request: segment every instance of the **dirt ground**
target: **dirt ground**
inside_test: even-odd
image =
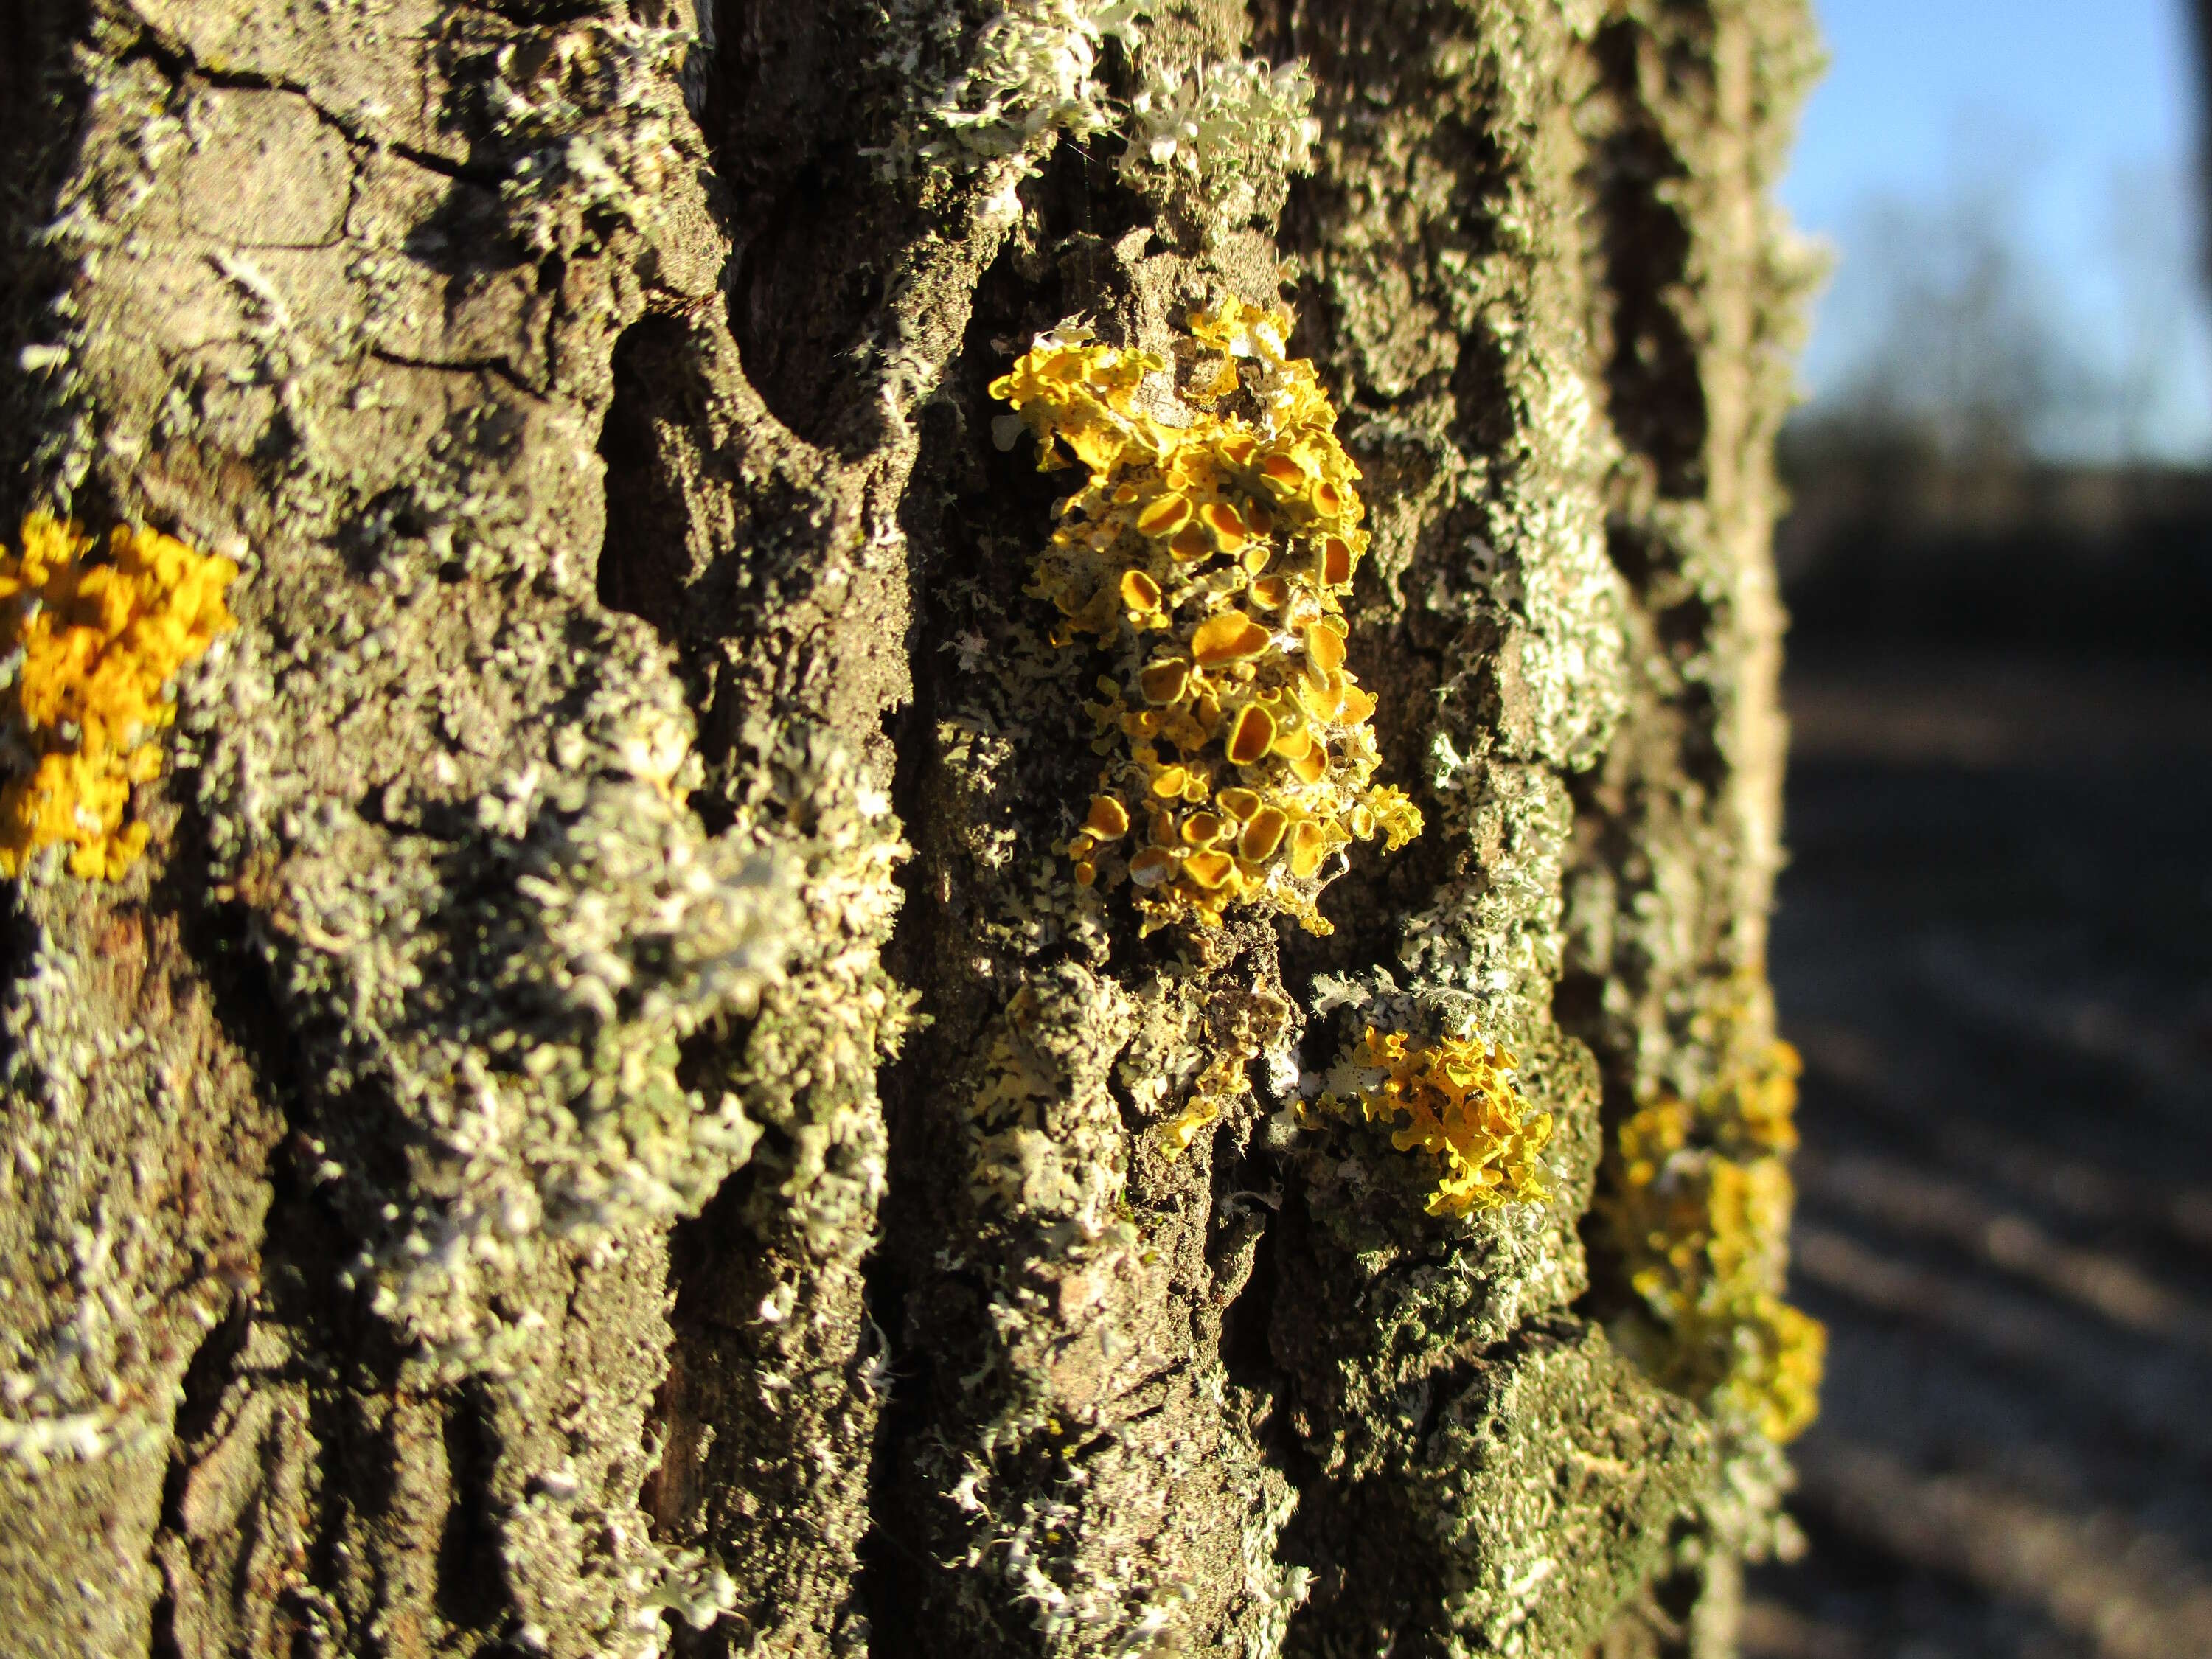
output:
[[[1823,1419],[1797,1447],[1802,1484],[1791,1505],[1811,1544],[1805,1560],[1756,1576],[1747,1659],[2199,1659],[2212,1650],[2212,667],[1948,659],[1847,659],[1806,655],[1793,671],[1790,844],[1771,955],[1785,1029],[1805,1054],[1796,1293],[1832,1333]]]

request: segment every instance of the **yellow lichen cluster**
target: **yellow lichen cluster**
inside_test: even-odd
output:
[[[1394,850],[1420,830],[1419,812],[1401,790],[1370,782],[1380,762],[1369,719],[1375,702],[1347,671],[1343,596],[1367,544],[1355,466],[1334,435],[1334,413],[1309,362],[1285,355],[1289,317],[1230,301],[1192,314],[1190,343],[1178,375],[1161,356],[1098,344],[1077,325],[1044,334],[991,389],[1038,438],[1042,469],[1080,463],[1089,478],[1065,503],[1030,591],[1059,609],[1058,645],[1091,635],[1115,660],[1091,705],[1103,767],[1085,818],[1066,848],[1081,884],[1129,883],[1148,931],[1184,917],[1216,924],[1231,904],[1257,903],[1293,915],[1315,933],[1331,931],[1314,904],[1345,846],[1380,834]]]
[[[1158,1131],[1163,1149],[1170,1161],[1181,1157],[1200,1133],[1218,1121],[1228,1106],[1249,1096],[1251,1088],[1243,1070],[1249,1055],[1238,1053],[1214,1057],[1199,1075],[1182,1109],[1171,1119],[1160,1125]]]
[[[1479,1041],[1446,1036],[1433,1043],[1414,1046],[1405,1033],[1370,1028],[1330,1080],[1358,1103],[1369,1121],[1394,1127],[1393,1145],[1401,1151],[1424,1150],[1441,1166],[1428,1214],[1461,1216],[1513,1203],[1542,1202],[1551,1195],[1540,1158],[1554,1127],[1550,1113],[1530,1113],[1511,1083],[1512,1054]],[[1343,1113],[1347,1104],[1334,1087],[1318,1103],[1322,1111]]]
[[[1603,1212],[1650,1323],[1632,1320],[1622,1328],[1625,1342],[1662,1382],[1753,1425],[1778,1444],[1802,1432],[1815,1416],[1826,1342],[1823,1326],[1783,1300],[1794,1190],[1784,1157],[1796,1145],[1793,1117],[1798,1058],[1788,1044],[1777,1042],[1695,1103],[1661,1095],[1634,1113],[1619,1130]]]
[[[117,527],[102,550],[74,524],[34,511],[21,522],[20,555],[0,549],[0,605],[5,605],[9,659],[8,710],[13,775],[0,790],[0,871],[13,877],[40,848],[68,843],[71,871],[82,878],[118,878],[143,849],[149,833],[144,823],[124,824],[131,786],[159,775],[162,756],[155,738],[175,717],[167,683],[234,623],[223,599],[238,567],[149,529]]]

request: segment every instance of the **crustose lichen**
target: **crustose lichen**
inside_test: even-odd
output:
[[[1085,820],[1066,847],[1079,884],[1129,884],[1146,932],[1182,919],[1216,925],[1230,905],[1253,904],[1293,916],[1317,934],[1332,931],[1315,905],[1350,842],[1381,836],[1394,850],[1420,830],[1420,813],[1400,789],[1370,782],[1380,761],[1369,718],[1376,704],[1346,668],[1346,627],[1340,603],[1367,544],[1355,466],[1334,435],[1334,414],[1310,362],[1286,356],[1289,317],[1229,300],[1191,315],[1192,343],[1178,378],[1161,356],[1093,343],[1089,330],[1069,325],[1043,335],[991,389],[1038,438],[1041,469],[1083,465],[1088,482],[1066,501],[1030,591],[1059,609],[1058,645],[1091,635],[1112,660],[1091,713],[1103,765]]]
[[[1442,1037],[1433,1043],[1414,1045],[1406,1033],[1367,1027],[1360,1042],[1329,1075],[1330,1090],[1316,1103],[1322,1112],[1342,1115],[1355,1101],[1369,1121],[1394,1127],[1393,1145],[1401,1151],[1424,1151],[1440,1166],[1428,1214],[1461,1216],[1516,1203],[1541,1203],[1552,1195],[1540,1158],[1554,1127],[1550,1113],[1530,1113],[1511,1082],[1513,1055],[1478,1038]]]
[[[21,522],[20,554],[0,550],[0,604],[5,605],[9,780],[0,789],[0,871],[14,877],[43,847],[68,844],[71,872],[82,878],[118,879],[143,849],[149,832],[143,823],[124,824],[131,786],[158,775],[163,757],[155,737],[175,718],[170,680],[235,624],[223,599],[238,566],[149,529],[117,526],[101,552],[75,523],[35,511]]]

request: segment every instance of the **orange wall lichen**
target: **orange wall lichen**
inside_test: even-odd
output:
[[[1334,413],[1309,362],[1285,356],[1289,316],[1227,301],[1191,316],[1192,343],[1178,371],[1161,356],[1099,344],[1078,325],[1045,333],[991,389],[1037,437],[1042,470],[1080,463],[1089,478],[1065,503],[1030,591],[1059,609],[1058,645],[1090,635],[1113,660],[1091,705],[1103,764],[1087,813],[1066,848],[1080,884],[1128,885],[1146,932],[1180,919],[1215,925],[1231,904],[1260,904],[1327,933],[1315,902],[1350,842],[1379,836],[1394,849],[1420,830],[1420,814],[1401,791],[1370,781],[1381,762],[1369,721],[1375,701],[1348,672],[1342,599],[1367,544],[1356,468],[1334,434]]]
[[[223,599],[238,567],[150,529],[118,526],[102,550],[74,523],[34,511],[21,522],[20,552],[0,550],[0,604],[5,605],[10,775],[0,788],[0,872],[14,877],[42,848],[68,844],[71,872],[82,878],[118,878],[138,856],[149,836],[144,823],[125,824],[131,786],[158,775],[163,757],[155,738],[175,719],[171,679],[235,623]]]
[[[1603,1212],[1641,1308],[1616,1328],[1625,1346],[1665,1384],[1749,1422],[1778,1444],[1800,1434],[1815,1416],[1826,1346],[1824,1328],[1783,1299],[1794,1189],[1784,1158],[1796,1142],[1793,1118],[1798,1060],[1788,1043],[1776,1042],[1696,1102],[1661,1094],[1631,1115],[1619,1129]]]
[[[1347,1109],[1337,1089],[1358,1102],[1368,1121],[1393,1127],[1393,1144],[1401,1151],[1425,1151],[1440,1166],[1435,1191],[1427,1207],[1431,1215],[1463,1216],[1513,1203],[1540,1203],[1551,1196],[1540,1158],[1554,1127],[1550,1113],[1530,1113],[1510,1081],[1513,1055],[1479,1040],[1445,1036],[1433,1043],[1413,1045],[1404,1032],[1380,1031],[1370,1026],[1359,1044],[1331,1075],[1332,1090],[1317,1102],[1321,1111],[1341,1114]]]

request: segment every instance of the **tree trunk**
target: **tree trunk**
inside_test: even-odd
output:
[[[1772,1038],[1762,966],[1781,757],[1770,458],[1806,272],[1767,196],[1812,53],[1802,0],[1155,0],[821,1],[7,0],[4,509],[155,528],[236,563],[234,629],[178,674],[164,769],[130,799],[148,848],[112,882],[37,852],[12,885],[0,1298],[0,1598],[15,1651],[46,1654],[1729,1654],[1738,1564],[1775,1541],[1779,1437],[1672,1362],[1627,1229],[1592,1194],[1639,1179],[1607,1142],[1644,1105],[1725,1093]],[[1364,496],[1370,542],[1341,606],[1382,761],[1427,821],[1404,850],[1351,845],[1310,933],[1259,902],[1144,931],[1134,878],[1078,884],[1081,824],[1116,736],[1088,711],[1108,657],[1061,625],[1036,574],[1080,472],[1045,473],[993,384],[1063,319],[1189,368],[1194,309],[1288,301]],[[1526,1121],[1550,1114],[1547,1198],[1438,1215],[1437,1159],[1335,1102],[1369,1024],[1510,1049]]]

